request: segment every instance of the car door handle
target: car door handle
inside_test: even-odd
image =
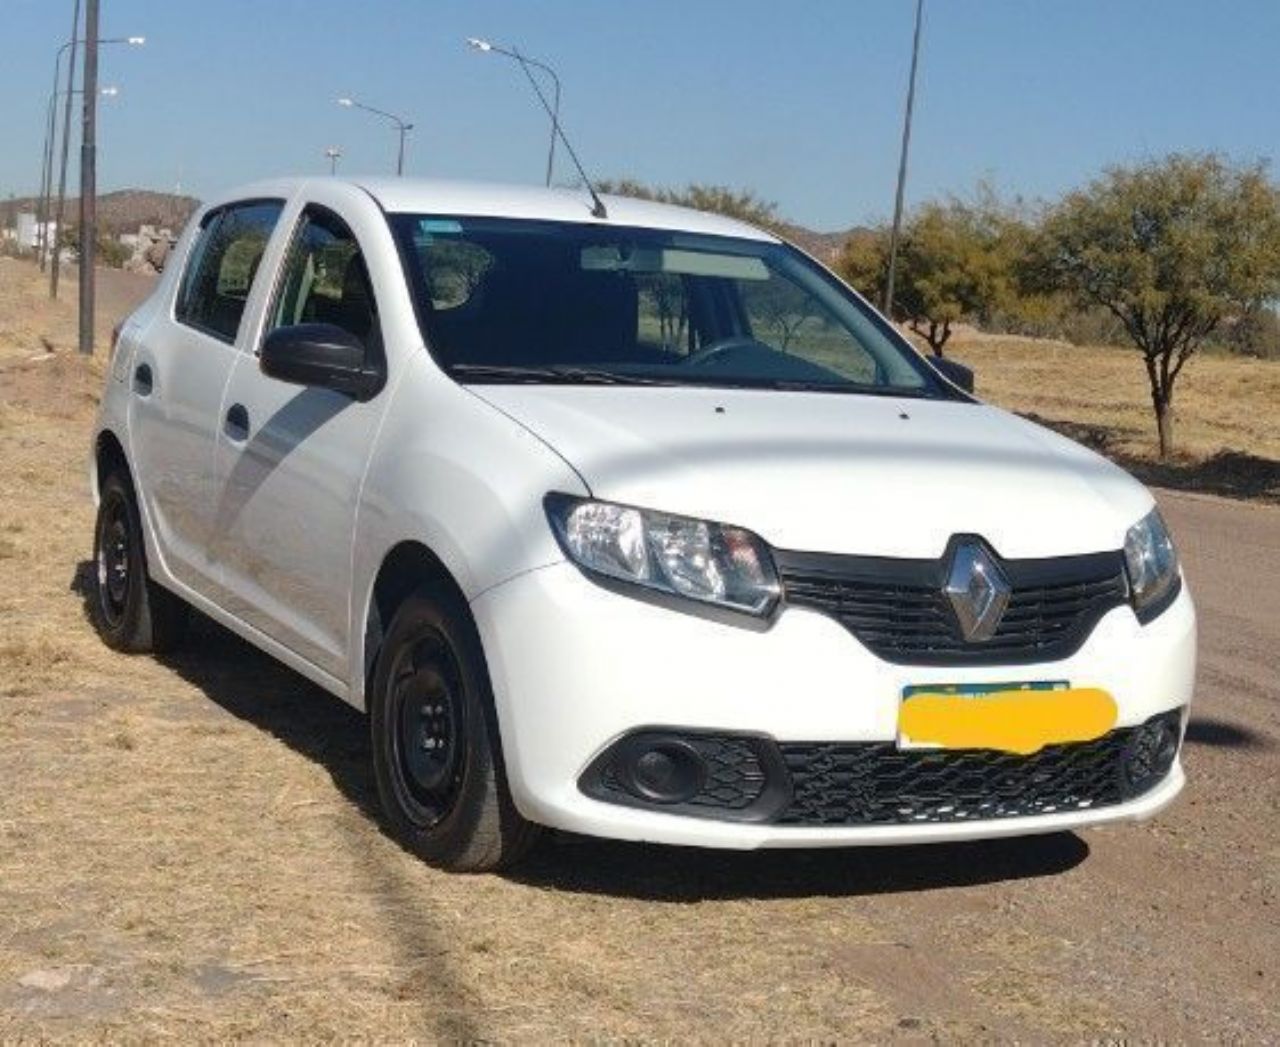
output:
[[[227,436],[234,441],[241,442],[247,439],[249,435],[250,421],[248,412],[244,404],[236,403],[228,408],[224,421],[224,430]]]
[[[139,395],[145,397],[150,395],[153,389],[154,382],[152,369],[148,364],[144,363],[135,368],[133,383],[134,391]]]

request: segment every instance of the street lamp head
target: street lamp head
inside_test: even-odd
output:
[[[353,99],[349,97],[341,97],[337,99],[337,104],[344,107],[352,107],[354,104]]]
[[[493,49],[493,45],[485,39],[473,37],[469,37],[466,42],[471,47],[482,52],[488,52]]]
[[[126,44],[133,46],[144,46],[146,42],[146,36],[131,36],[126,38]]]
[[[100,94],[105,97],[116,97],[119,93],[119,88],[114,85],[102,87]]]

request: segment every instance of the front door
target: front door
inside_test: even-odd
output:
[[[326,389],[289,384],[263,375],[256,354],[245,354],[235,365],[227,390],[218,461],[219,486],[212,521],[214,555],[218,558],[230,611],[331,675],[345,681],[353,533],[360,483],[387,398],[385,391],[364,404]],[[332,323],[361,338],[370,354],[384,352],[376,299],[360,245],[350,225],[334,211],[312,203],[301,211],[262,328],[261,337],[280,327],[306,323]]]

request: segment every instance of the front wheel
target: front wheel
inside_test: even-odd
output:
[[[429,863],[454,871],[488,871],[511,864],[530,847],[537,830],[516,812],[506,784],[493,702],[479,637],[465,605],[455,596],[422,590],[408,597],[395,613],[378,656],[369,704],[375,775],[384,812],[402,841]]]
[[[149,579],[141,521],[132,486],[126,474],[117,470],[106,477],[101,488],[94,540],[94,574],[91,597],[91,615],[97,631],[107,645],[117,650],[133,653],[168,651],[180,643],[188,623],[189,607],[180,599]]]

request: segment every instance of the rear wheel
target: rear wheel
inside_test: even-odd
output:
[[[172,649],[180,642],[186,630],[189,609],[185,602],[151,581],[148,574],[141,522],[132,486],[125,474],[118,471],[108,475],[102,484],[94,540],[94,572],[90,605],[93,622],[102,639],[112,648],[130,653],[161,652]]]
[[[511,864],[525,852],[536,837],[536,828],[517,813],[507,787],[492,696],[479,639],[465,604],[456,596],[422,590],[408,597],[394,615],[378,656],[369,704],[375,772],[382,805],[391,824],[408,846],[431,864],[455,871],[485,871]]]

